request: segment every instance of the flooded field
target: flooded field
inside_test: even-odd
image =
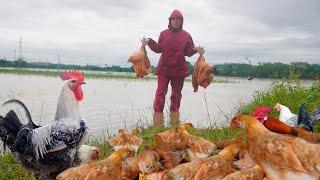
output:
[[[139,79],[135,80],[117,79],[85,79],[87,84],[83,86],[84,98],[80,105],[81,114],[86,120],[90,129],[90,135],[94,136],[109,133],[114,133],[120,128],[129,128],[140,125],[146,126],[152,123],[152,115],[153,111],[152,106],[157,85],[156,80],[145,80]],[[226,78],[218,77],[219,83],[212,84],[205,90],[201,88],[197,93],[194,94],[191,82],[185,82],[183,90],[183,97],[181,105],[181,120],[191,122],[198,127],[207,127],[214,124],[221,126],[226,125],[230,117],[236,111],[240,101],[245,102],[249,102],[253,92],[260,90],[264,90],[270,87],[274,80],[262,79],[254,79],[251,81],[239,78]],[[55,113],[58,97],[65,82],[59,78],[36,76],[26,76],[6,74],[0,74],[0,101],[1,103],[11,98],[16,98],[21,100],[26,104],[30,111],[35,122],[39,124],[44,124],[53,120]],[[170,87],[166,98],[165,115],[168,121],[168,116],[171,90]],[[1,107],[0,114],[3,115],[13,106]],[[312,82],[304,82],[308,85]],[[20,111],[22,117],[25,116]],[[220,83],[225,81],[229,83]]]

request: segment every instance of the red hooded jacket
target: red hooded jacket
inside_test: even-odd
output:
[[[196,53],[196,51],[192,49],[194,48],[194,44],[190,34],[182,29],[182,24],[180,28],[174,29],[170,24],[170,18],[175,17],[180,18],[183,25],[183,17],[180,11],[174,10],[169,18],[169,24],[168,29],[162,31],[157,42],[151,39],[149,41],[148,45],[152,51],[158,53],[162,53],[158,64],[156,74],[159,75],[164,75],[172,77],[186,77],[190,75],[189,69],[188,68],[188,64],[185,59],[185,55],[189,57]]]

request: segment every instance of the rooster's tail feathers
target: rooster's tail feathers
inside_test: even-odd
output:
[[[6,116],[1,119],[1,123],[5,130],[9,133],[15,137],[18,133],[20,129],[23,125],[20,121],[16,114],[13,110],[10,110],[6,115]]]
[[[10,104],[16,104],[23,108],[26,114],[28,120],[28,124],[27,125],[32,129],[39,127],[40,126],[35,125],[33,121],[32,120],[29,110],[27,108],[24,103],[19,100],[15,99],[11,99],[7,101],[2,104],[2,106]]]
[[[299,109],[298,122],[299,125],[302,126],[300,125],[306,126],[307,129],[311,131],[313,131],[313,126],[312,128],[313,122],[313,121],[310,117],[305,108],[306,108],[305,105],[306,104],[302,104]]]
[[[0,141],[2,141],[3,149],[4,150],[8,149],[6,148],[8,147],[11,151],[18,133],[20,129],[23,125],[18,118],[15,112],[11,110],[5,115],[7,116],[4,117],[0,116]],[[0,156],[2,152],[0,147]]]

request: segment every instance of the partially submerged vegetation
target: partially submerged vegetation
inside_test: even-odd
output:
[[[156,80],[156,76],[154,75],[148,75],[143,78],[137,78],[133,72],[115,72],[95,71],[81,71],[84,72],[86,78],[91,79],[109,79],[130,80]],[[0,66],[0,74],[4,74],[25,75],[43,76],[50,77],[59,77],[60,73],[66,70],[48,69],[41,69],[21,68],[1,68]],[[215,83],[234,83],[234,81],[226,79],[221,78],[217,78],[214,82]],[[185,81],[189,82],[192,80],[188,77]]]
[[[45,76],[50,77],[59,77],[60,73],[66,70],[43,69],[38,69],[18,68],[0,68],[0,73],[5,74],[25,75]],[[127,72],[106,72],[88,71],[84,71],[86,78],[93,79],[130,79],[135,80],[137,79],[133,73]],[[147,76],[142,79],[144,80],[152,80],[156,78],[152,76],[151,76]]]

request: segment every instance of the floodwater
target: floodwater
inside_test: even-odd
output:
[[[146,126],[152,123],[152,115],[153,111],[152,107],[157,84],[156,80],[147,80],[139,79],[135,80],[103,79],[86,79],[86,85],[83,84],[84,98],[80,105],[80,110],[81,114],[85,119],[89,127],[89,132],[91,136],[114,133],[120,128],[125,128],[130,129],[139,125]],[[250,81],[239,78],[222,78],[228,81],[227,83],[213,83],[206,90],[200,87],[198,92],[194,94],[191,82],[185,82],[182,94],[183,94],[180,111],[182,121],[192,122],[197,127],[207,127],[214,124],[221,126],[227,126],[230,117],[236,112],[240,102],[250,102],[253,92],[268,89],[275,80],[261,79],[254,79]],[[29,109],[36,124],[44,124],[53,120],[55,113],[58,97],[65,82],[58,78],[48,77],[4,74],[0,74],[0,103],[1,103],[11,98],[15,98],[23,101]],[[171,89],[169,88],[166,99],[166,103],[164,112],[167,123],[168,117]],[[0,107],[0,114],[3,115],[14,105],[7,107]],[[19,110],[18,115],[24,118],[23,111]],[[22,120],[26,123],[26,117]],[[306,83],[311,85],[311,82]]]

